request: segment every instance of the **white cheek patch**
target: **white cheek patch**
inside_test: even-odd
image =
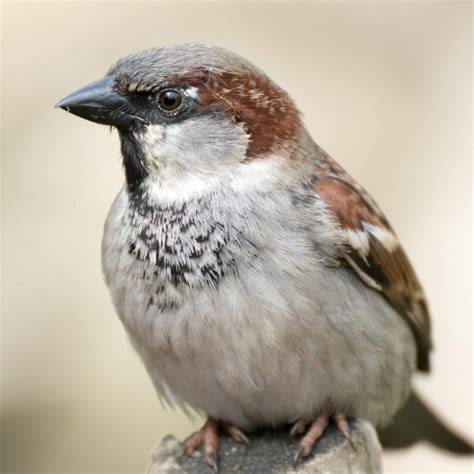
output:
[[[150,125],[147,125],[144,130],[139,132],[135,133],[135,137],[141,148],[143,152],[148,163],[151,163],[162,154],[162,149],[164,145],[165,131],[165,127],[161,125],[154,124]]]
[[[162,180],[172,175],[210,174],[228,169],[230,165],[244,160],[249,138],[241,127],[237,127],[229,120],[223,120],[210,115],[192,117],[172,123],[160,125],[156,124],[149,125],[135,133],[135,138],[142,150],[151,176],[157,180]]]
[[[270,156],[256,160],[246,161],[245,156],[249,138],[245,131],[230,122],[218,120],[211,116],[186,119],[182,122],[164,125],[148,125],[134,135],[143,152],[149,172],[146,180],[147,192],[157,203],[182,201],[225,189],[229,189],[235,192],[247,192],[254,189],[264,191],[279,186],[291,178],[292,174],[288,172],[288,160],[282,156]]]

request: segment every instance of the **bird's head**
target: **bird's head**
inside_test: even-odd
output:
[[[88,120],[116,127],[120,136],[128,189],[132,192],[148,181],[157,182],[189,176],[201,176],[204,180],[219,176],[224,177],[227,173],[257,160],[287,159],[294,154],[303,130],[299,114],[289,96],[260,70],[234,53],[217,47],[198,45],[180,45],[144,50],[121,59],[111,67],[104,78],[77,91],[60,101],[57,106]]]

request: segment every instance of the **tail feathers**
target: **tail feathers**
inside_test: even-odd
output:
[[[404,407],[399,411],[390,425],[385,428],[378,429],[379,438],[383,446],[387,448],[401,448],[410,446],[420,441],[426,441],[442,449],[459,454],[474,454],[474,446],[456,434],[441,421],[420,397],[413,391],[410,397]]]

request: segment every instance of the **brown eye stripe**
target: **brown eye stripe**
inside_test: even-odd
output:
[[[222,110],[232,119],[243,123],[250,136],[250,140],[246,155],[248,159],[280,151],[296,145],[302,125],[299,113],[288,94],[281,89],[263,74],[254,74],[248,73],[234,74],[225,72],[215,73],[199,68],[175,78],[176,84],[183,83],[195,87],[199,94],[199,109],[205,111]],[[172,79],[169,84],[174,84]]]

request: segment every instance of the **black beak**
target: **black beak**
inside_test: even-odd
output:
[[[101,124],[114,126],[120,129],[128,129],[138,122],[146,124],[146,120],[134,114],[133,107],[129,100],[114,89],[116,79],[112,76],[108,76],[84,87],[69,95],[54,105],[82,118]]]

